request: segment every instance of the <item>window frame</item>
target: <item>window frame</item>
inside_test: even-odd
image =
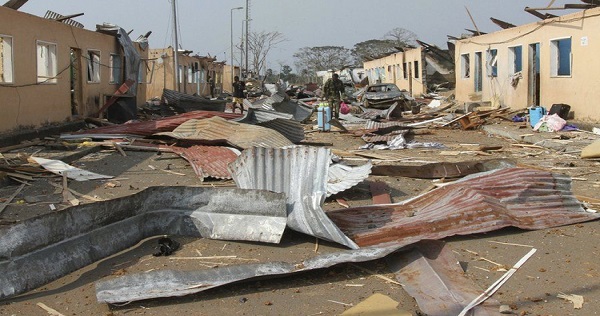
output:
[[[413,63],[414,71],[414,76],[412,76],[416,79],[420,79],[419,65],[420,65],[419,61],[417,60],[416,59]]]
[[[2,79],[4,81],[0,81],[0,84],[7,85],[16,83],[15,82],[14,59],[14,37],[9,35],[1,34],[0,33],[0,37],[3,43],[6,43],[6,39],[10,39],[9,48],[10,49],[6,49],[4,45],[2,47],[2,58],[0,61],[2,64],[3,75],[9,70],[10,80]],[[8,58],[6,53],[8,50]],[[7,59],[10,59],[7,64]],[[6,76],[3,77],[6,78]]]
[[[470,53],[460,54],[461,62],[461,78],[464,79],[470,79],[471,77],[471,62]]]
[[[573,74],[573,45],[572,36],[556,38],[550,40],[550,76],[554,78],[571,78]],[[569,55],[569,70],[568,74],[560,74],[561,67],[561,60],[560,47],[559,43],[565,40],[570,40]]]
[[[40,40],[36,40],[36,66],[37,84],[58,84],[58,67],[57,63],[58,59],[58,44],[56,43]],[[47,53],[52,53],[53,56],[50,58],[51,64],[45,64],[45,74],[42,75],[40,72],[40,58],[41,58],[38,54],[40,46],[44,47],[48,47]],[[51,46],[54,50],[49,50]]]
[[[514,45],[516,46],[512,46],[508,47],[508,57],[510,68],[510,75],[523,71],[523,45]],[[517,55],[516,53],[518,47],[520,51],[520,68],[521,69],[517,70]]]
[[[486,67],[487,77],[496,78],[498,77],[498,49],[494,48],[494,49],[489,48],[486,52]]]
[[[122,84],[123,82],[123,66],[124,62],[122,54],[110,53],[109,61],[110,69],[110,76],[109,83],[112,84]],[[119,67],[115,67],[115,63],[114,62],[115,60],[119,60]],[[116,70],[119,69],[118,78],[115,78],[115,70]],[[119,58],[114,58],[117,57]]]
[[[87,49],[86,52],[87,68],[87,72],[86,79],[88,84],[97,84],[101,83],[101,51],[97,49]],[[97,71],[94,71],[94,62],[96,63],[97,67],[96,66]],[[93,60],[96,59],[91,54],[97,55],[97,61]]]

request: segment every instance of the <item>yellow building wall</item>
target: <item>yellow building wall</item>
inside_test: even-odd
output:
[[[426,79],[426,75],[424,61],[423,51],[421,47],[394,54],[378,59],[366,62],[362,65],[368,75],[372,85],[379,78],[382,83],[395,83],[401,90],[405,90],[410,92],[413,97],[418,97],[427,92]],[[418,63],[417,69],[415,69],[415,63]],[[403,64],[406,63],[406,72]],[[377,76],[377,68],[379,71],[379,76]],[[418,76],[414,75],[418,72]]]
[[[532,64],[529,57],[531,44],[540,43],[540,104],[548,109],[554,104],[561,103],[570,105],[576,120],[600,122],[600,108],[595,100],[600,100],[600,89],[598,89],[598,74],[600,70],[600,60],[597,56],[600,51],[600,7],[555,18],[463,40],[457,41],[455,57],[456,69],[456,99],[461,102],[498,100],[500,104],[513,108],[523,108],[531,105],[529,81]],[[551,68],[554,61],[551,47],[553,40],[571,37],[571,76],[552,76]],[[509,47],[522,46],[522,76],[515,88],[511,84],[512,66],[513,62],[510,58]],[[482,52],[483,64],[482,72],[483,84],[481,92],[475,92],[475,52]],[[487,51],[491,49],[497,49],[497,77],[490,77],[486,66]],[[462,54],[470,55],[470,78],[462,78]]]
[[[0,6],[0,34],[12,37],[14,82],[0,85],[0,105],[3,113],[0,117],[0,132],[18,129],[37,127],[45,124],[63,122],[71,118],[71,48],[81,49],[80,68],[73,71],[81,78],[81,102],[77,108],[78,116],[90,116],[95,114],[103,103],[102,95],[112,95],[121,84],[110,84],[110,73],[109,66],[111,53],[121,54],[121,48],[114,36],[77,28],[58,22],[38,17]],[[56,44],[57,78],[56,83],[37,83],[37,41]],[[84,58],[89,50],[100,51],[100,83],[91,83],[87,82],[87,59]],[[141,93],[144,94],[144,88],[140,88]]]

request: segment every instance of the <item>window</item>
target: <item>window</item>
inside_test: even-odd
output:
[[[187,83],[193,83],[193,66],[189,66],[191,67],[188,67],[187,72]]]
[[[481,92],[482,90],[483,85],[482,70],[483,66],[482,61],[482,52],[476,52],[475,55],[474,83],[474,88],[475,92]]]
[[[489,49],[487,55],[487,76],[490,77],[496,77],[498,76],[497,55],[497,49]]]
[[[184,70],[182,65],[180,65],[178,66],[179,80],[179,84],[183,83],[183,80]]]
[[[509,61],[511,66],[512,64],[511,74],[513,74],[522,71],[522,56],[523,58],[522,50],[522,46],[517,46],[515,47],[510,47],[509,50]]]
[[[462,55],[461,56],[461,77],[464,78],[470,78],[470,58],[469,54],[464,54]]]
[[[114,84],[118,84],[122,83],[122,57],[119,55],[115,54],[111,54],[110,57],[110,83]]]
[[[414,74],[415,72],[414,78],[418,78],[420,77],[419,66],[419,61],[414,61]]]
[[[12,37],[0,35],[0,83],[13,83],[13,64],[12,41]]]
[[[38,41],[37,44],[37,79],[38,83],[57,83],[57,67],[56,44]]]
[[[571,76],[572,55],[571,48],[571,38],[565,38],[551,41],[551,72],[552,76]]]
[[[155,67],[156,60],[154,59],[142,59],[141,63],[140,64],[138,78],[138,82],[141,84],[151,84],[153,80],[153,76]]]
[[[87,63],[88,70],[87,75],[87,79],[88,83],[99,83],[100,81],[100,53],[101,52],[97,51],[88,50]]]

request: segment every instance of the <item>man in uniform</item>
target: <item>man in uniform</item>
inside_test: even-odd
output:
[[[244,98],[245,82],[241,81],[240,81],[238,76],[234,76],[233,91],[233,106],[232,110],[234,113],[237,106],[239,105],[242,115],[244,110],[243,103]]]
[[[333,116],[335,119],[339,119],[339,112],[341,100],[341,95],[345,90],[343,82],[339,79],[339,75],[334,73],[330,79],[328,79],[323,88],[324,92],[324,97],[329,103],[331,107]]]

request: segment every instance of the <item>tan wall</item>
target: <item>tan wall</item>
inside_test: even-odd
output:
[[[76,48],[81,49],[82,56],[86,56],[88,50],[96,50],[100,52],[100,83],[87,83],[87,61],[84,57],[80,61],[82,68],[75,71],[82,79],[81,103],[77,110],[79,115],[86,116],[91,115],[97,112],[102,101],[100,99],[102,94],[113,94],[119,85],[110,83],[110,73],[109,66],[111,53],[120,53],[121,49],[115,37],[69,26],[63,23],[52,21],[3,7],[0,7],[0,33],[13,37],[14,80],[12,84],[0,85],[0,105],[4,113],[0,118],[0,131],[3,131],[65,121],[71,117],[71,103],[70,48]],[[56,44],[57,68],[58,73],[56,83],[37,84],[37,41],[41,41]]]
[[[600,61],[598,54],[600,46],[600,7],[541,22],[534,23],[456,42],[456,97],[458,101],[465,102],[476,100],[490,101],[497,100],[503,105],[514,108],[523,108],[531,105],[529,98],[529,69],[532,65],[529,61],[529,44],[540,42],[540,104],[548,108],[553,104],[562,103],[569,104],[577,120],[586,121],[600,121],[600,108],[595,101],[600,99],[600,89],[598,89],[598,73],[600,69]],[[551,76],[551,41],[571,36],[572,61],[571,76]],[[523,65],[522,78],[516,87],[511,86],[510,81],[512,62],[509,58],[509,47],[522,46],[523,54]],[[474,52],[482,52],[483,60],[483,90],[475,94],[474,77]],[[498,49],[498,77],[488,77],[488,70],[485,65],[487,49]],[[470,78],[462,78],[461,59],[462,54],[469,54],[471,62]],[[587,45],[582,44],[583,38],[587,38]]]
[[[362,65],[368,75],[371,83],[376,83],[373,79],[377,77],[375,69],[379,69],[379,73],[383,75],[381,82],[388,83],[395,83],[401,89],[407,90],[415,97],[427,92],[426,79],[426,72],[424,66],[424,57],[422,48],[419,47],[402,53],[397,53],[375,60],[366,62]],[[415,75],[415,62],[418,62],[418,79]],[[403,63],[407,63],[407,70],[405,75]]]
[[[233,93],[232,86],[232,71],[234,71],[233,77],[234,76],[241,76],[239,67],[235,66],[233,67],[230,65],[225,64],[223,68],[223,90],[230,93]]]

